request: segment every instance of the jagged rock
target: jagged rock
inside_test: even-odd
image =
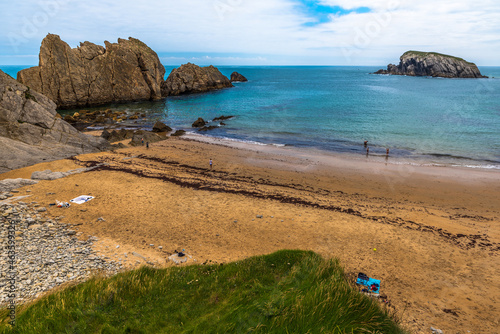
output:
[[[45,95],[54,101],[58,108],[66,108],[81,107],[109,103],[157,99],[161,98],[161,85],[163,81],[165,70],[156,53],[140,40],[129,37],[128,40],[118,38],[118,43],[112,43],[105,41],[105,47],[88,42],[80,43],[79,47],[73,49],[57,35],[49,34],[42,41],[39,58],[39,66],[20,71],[17,78],[20,82]]]
[[[248,79],[239,73],[237,72],[233,72],[230,77],[230,81],[233,82],[244,82],[248,81]]]
[[[31,165],[45,161],[51,161],[65,158],[79,154],[105,150],[109,147],[107,142],[102,139],[82,134],[66,122],[57,117],[56,106],[52,101],[45,96],[36,92],[21,84],[0,70],[0,173],[10,170]]]
[[[212,90],[221,89],[233,86],[227,77],[225,77],[215,66],[201,67],[191,63],[187,63],[178,68],[174,69],[170,74],[165,82],[161,84],[162,97],[193,93],[198,93]]]
[[[154,125],[152,130],[154,131],[152,132],[170,132],[173,130],[168,126],[163,123],[164,122],[157,121]]]
[[[198,118],[192,125],[192,127],[199,128],[203,127],[207,124],[206,123],[202,118]]]
[[[187,132],[184,130],[176,130],[178,131],[174,131],[176,132],[170,136],[174,136],[178,137],[176,136],[181,136],[185,134]]]
[[[389,64],[386,71],[382,69],[374,73],[377,74],[405,75],[412,76],[426,76],[450,78],[484,78],[475,64],[464,60],[464,59],[442,54],[431,52],[408,51],[401,56],[399,65]]]

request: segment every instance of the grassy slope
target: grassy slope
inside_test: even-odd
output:
[[[474,65],[474,63],[469,62],[461,58],[449,55],[439,53],[435,52],[427,52],[415,51],[411,50],[413,51],[408,51],[403,54],[402,57],[410,56],[411,55],[415,55],[424,58],[428,56],[429,55],[435,55],[452,59],[465,62],[465,63]]]
[[[312,252],[296,251],[281,251],[269,255],[250,258],[240,262],[223,265],[197,265],[158,270],[147,267],[118,275],[108,279],[95,279],[51,295],[26,308],[18,315],[17,325],[13,331],[8,325],[0,325],[0,333],[249,333],[404,333],[376,303],[353,289],[345,279],[343,271],[336,260],[326,260]],[[6,310],[0,312],[1,320],[6,318]]]

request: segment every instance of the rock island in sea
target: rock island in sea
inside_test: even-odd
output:
[[[389,64],[386,71],[382,69],[374,73],[377,74],[405,75],[412,76],[427,76],[449,78],[487,78],[480,73],[476,65],[461,58],[456,57],[433,52],[407,51],[401,56],[399,65]]]

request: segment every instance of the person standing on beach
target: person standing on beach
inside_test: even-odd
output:
[[[369,154],[369,147],[367,147],[366,152],[367,157]]]
[[[146,148],[149,149],[149,142],[146,142]]]
[[[210,159],[209,162],[210,169],[212,169],[212,165],[213,165],[212,159]]]
[[[389,154],[389,148],[387,148],[386,151],[386,155],[388,158]]]

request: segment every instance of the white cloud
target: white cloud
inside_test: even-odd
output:
[[[331,22],[309,27],[303,26],[309,19],[297,9],[297,2],[293,0],[190,0],[176,1],[149,0],[135,1],[89,0],[84,2],[73,0],[26,0],[21,2],[1,2],[0,9],[2,16],[0,27],[5,33],[0,38],[0,55],[36,54],[42,39],[49,32],[58,34],[73,47],[86,40],[101,44],[104,40],[115,41],[119,37],[134,36],[144,41],[160,54],[185,53],[178,59],[188,59],[189,53],[228,54],[212,60],[216,62],[229,60],[247,62],[254,59],[256,64],[262,64],[263,59],[272,63],[323,64],[372,64],[383,65],[389,62],[396,62],[400,54],[409,49],[429,50],[453,54],[484,65],[499,65],[497,56],[500,52],[500,3],[496,0],[433,1],[427,0],[414,1],[392,0],[321,0],[322,4],[350,9],[368,6],[372,12],[363,14],[351,14],[332,18]],[[232,54],[248,54],[233,58]]]

